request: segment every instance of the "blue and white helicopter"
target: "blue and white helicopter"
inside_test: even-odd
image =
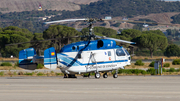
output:
[[[45,24],[60,23],[60,22],[73,21],[85,21],[89,23],[89,34],[90,35],[86,36],[88,40],[86,41],[82,41],[74,43],[69,44],[65,46],[61,49],[59,53],[56,53],[55,48],[53,47],[49,48],[44,51],[44,56],[38,56],[33,48],[24,49],[19,52],[19,63],[20,67],[25,68],[30,64],[36,66],[35,64],[43,62],[45,67],[54,70],[57,68],[61,68],[60,69],[64,74],[64,78],[76,76],[74,75],[77,74],[89,73],[89,77],[91,72],[94,72],[97,79],[101,77],[100,72],[104,72],[103,77],[106,78],[108,77],[107,72],[111,71],[116,70],[116,73],[112,76],[115,78],[119,77],[118,76],[117,71],[119,69],[124,69],[124,66],[132,64],[131,63],[131,59],[130,55],[126,49],[121,46],[116,45],[116,41],[119,42],[127,43],[132,44],[136,44],[133,42],[131,42],[123,40],[113,38],[105,37],[94,35],[92,31],[93,29],[93,22],[95,21],[99,21],[108,20],[110,19],[92,19],[85,18],[81,19],[72,19],[53,21],[49,22],[45,22]]]

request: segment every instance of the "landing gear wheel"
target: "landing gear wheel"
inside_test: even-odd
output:
[[[118,76],[117,73],[113,74],[114,79],[115,78],[119,77]]]
[[[107,73],[104,73],[103,76],[103,78],[107,78],[108,77]]]
[[[88,77],[89,79],[91,76],[89,72]]]
[[[68,78],[78,78],[74,75],[76,74],[68,74]]]
[[[101,73],[96,73],[95,76],[95,78],[99,79],[101,75],[99,74]]]
[[[64,78],[67,78],[67,76],[68,75],[64,74]]]

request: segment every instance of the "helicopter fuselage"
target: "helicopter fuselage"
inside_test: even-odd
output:
[[[116,42],[113,40],[106,39],[102,39],[100,40],[86,41],[76,42],[78,43],[73,43],[63,47],[60,51],[60,53],[57,53],[57,67],[60,68],[63,73],[68,74],[77,74],[93,72],[105,72],[120,69],[118,68],[124,69],[124,66],[129,65],[130,65],[130,60],[131,62],[130,56],[126,49],[125,49],[121,46],[116,45]]]

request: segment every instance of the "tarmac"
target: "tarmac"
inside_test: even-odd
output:
[[[115,79],[111,76],[105,79],[102,76],[100,79],[96,79],[93,77],[88,78],[84,78],[80,76],[74,79],[66,78],[65,80],[62,76],[54,77],[0,77],[0,101],[74,101],[129,101],[180,101],[180,77],[179,75],[177,76],[119,76],[119,77]]]

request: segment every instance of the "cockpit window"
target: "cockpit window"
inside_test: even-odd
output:
[[[116,51],[116,55],[119,56],[125,56],[125,54],[123,50],[121,49],[117,49]]]
[[[126,49],[124,49],[127,55],[130,55]]]

